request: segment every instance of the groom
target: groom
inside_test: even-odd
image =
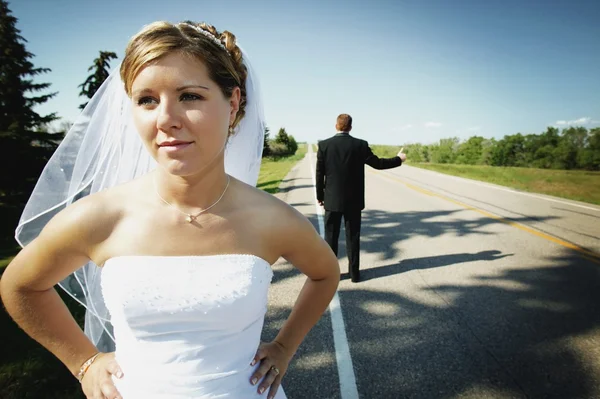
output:
[[[337,256],[338,250],[338,241],[342,216],[345,222],[346,242],[346,249],[349,262],[349,272],[352,282],[360,282],[359,261],[361,217],[361,212],[365,205],[364,193],[365,181],[364,165],[366,164],[376,169],[387,169],[400,166],[406,159],[406,155],[400,151],[396,157],[386,159],[375,156],[366,141],[352,137],[349,133],[352,128],[352,117],[347,114],[340,114],[337,119],[336,128],[338,133],[331,138],[321,141],[318,145],[316,175],[316,193],[319,204],[325,208],[325,239]]]

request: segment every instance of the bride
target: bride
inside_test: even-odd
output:
[[[235,36],[206,24],[157,22],[145,27],[129,41],[119,72],[113,72],[77,120],[42,173],[20,220],[16,237],[23,248],[4,272],[0,287],[5,308],[24,331],[59,358],[80,381],[86,398],[248,398],[253,397],[286,398],[280,383],[297,348],[328,306],[340,279],[337,259],[306,218],[289,206],[255,187],[262,153],[264,124],[257,82],[246,54],[237,46]],[[270,266],[282,256],[308,277],[292,311],[273,342],[260,343],[272,271]],[[86,307],[85,333],[81,330],[53,287],[58,284]]]

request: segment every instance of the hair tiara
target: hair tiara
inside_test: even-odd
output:
[[[229,52],[223,43],[211,33],[195,25],[191,24],[186,24],[189,26],[196,30],[196,31],[200,33],[211,40],[220,47],[229,53]]]

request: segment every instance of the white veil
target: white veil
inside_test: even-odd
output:
[[[16,230],[15,239],[23,247],[36,238],[49,220],[62,209],[82,197],[131,180],[149,172],[156,167],[156,163],[145,148],[134,126],[131,113],[131,100],[126,94],[117,66],[93,97],[77,119],[45,167],[25,207]],[[225,169],[228,174],[250,185],[256,185],[261,164],[265,126],[262,101],[256,74],[251,66],[246,53],[242,50],[243,61],[248,71],[246,82],[247,103],[245,115],[236,128],[225,149]],[[109,316],[100,288],[101,269],[90,262],[58,284],[86,308],[84,332],[101,351],[114,351],[114,340]]]

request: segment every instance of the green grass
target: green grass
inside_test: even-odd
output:
[[[16,252],[19,250],[15,248],[4,251],[1,252],[4,252],[0,254],[0,270],[3,270],[12,260],[16,254]]]
[[[307,144],[299,144],[298,149],[295,155],[284,157],[274,158],[276,157],[267,157],[263,159],[259,176],[257,187],[269,193],[274,194],[278,192],[279,186],[285,177],[296,163],[304,157],[307,151]]]
[[[407,164],[417,167],[447,174],[496,184],[528,192],[544,194],[600,205],[600,172],[555,170],[528,168],[506,167],[498,167],[479,165],[438,164],[426,163],[413,163],[408,159]],[[373,152],[380,157],[394,157],[402,146],[378,145],[372,145]]]
[[[499,167],[475,165],[460,165],[417,163],[412,163],[409,165],[452,175],[492,183],[525,191],[550,195],[600,205],[600,172],[555,170],[508,167]]]
[[[79,399],[84,398],[79,384],[64,366],[53,355],[27,336],[10,318],[2,306],[0,313],[0,328],[3,338],[3,344],[0,366],[0,398],[5,399],[29,399],[46,398]],[[12,205],[6,202],[0,202],[0,215],[3,222],[0,226],[0,277],[5,268],[18,252],[18,247],[13,238],[14,230],[23,207],[18,200]],[[278,187],[289,171],[306,154],[307,144],[299,144],[299,148],[296,154],[288,157],[276,158],[269,157],[263,160],[258,185],[262,189],[271,193],[277,192]],[[84,312],[83,308],[62,291],[57,289],[78,321],[82,323]]]

